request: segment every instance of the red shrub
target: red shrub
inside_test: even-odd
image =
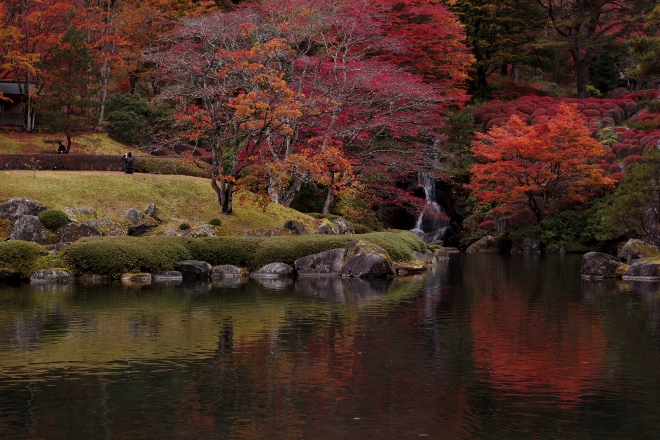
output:
[[[615,173],[621,171],[621,166],[617,163],[610,165],[608,168],[609,173]]]
[[[613,164],[616,158],[616,156],[614,153],[610,153],[606,155],[605,160],[608,163]]]
[[[534,109],[532,106],[525,104],[519,104],[516,108],[518,112],[524,113],[528,115],[532,115],[534,113]]]
[[[628,152],[629,155],[637,155],[641,154],[643,149],[642,148],[640,145],[633,145],[629,147]]]
[[[508,118],[498,117],[499,118],[494,118],[489,121],[485,126],[485,129],[488,130],[494,126],[496,125],[500,126],[504,124],[508,121]]]
[[[642,161],[643,159],[644,158],[640,155],[633,155],[626,157],[623,162],[625,164],[623,165],[628,165],[632,163],[637,163]]]
[[[616,152],[617,156],[620,158],[624,158],[628,156],[629,146],[627,145],[622,145]]]
[[[625,174],[622,172],[618,172],[611,174],[609,177],[617,182],[622,180],[625,178]]]
[[[476,227],[479,229],[487,231],[491,231],[495,229],[493,220],[486,220],[482,222]]]
[[[601,115],[599,111],[594,109],[588,109],[584,110],[583,114],[588,117],[600,117]]]
[[[527,226],[533,225],[537,223],[534,215],[529,209],[523,209],[516,212],[510,216],[510,224],[513,229],[518,229]]]
[[[591,102],[585,102],[584,107],[587,110],[592,109],[599,110],[601,106],[601,103]]]

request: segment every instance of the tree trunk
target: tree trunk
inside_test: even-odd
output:
[[[514,84],[519,82],[519,69],[517,64],[513,64],[512,67],[512,76]]]
[[[71,135],[70,134],[68,126],[65,131],[65,133],[67,141],[66,149],[66,153],[69,154],[70,152],[72,141]]]
[[[233,203],[233,191],[234,183],[226,180],[224,176],[221,175],[222,165],[222,155],[223,151],[222,147],[221,140],[217,139],[212,148],[213,157],[212,164],[211,186],[215,192],[223,214],[231,214],[233,211],[232,201]]]
[[[298,193],[299,193],[306,178],[307,174],[306,173],[300,178],[296,179],[289,189],[282,195],[280,199],[280,203],[284,206],[289,207],[295,198]]]
[[[592,54],[588,49],[584,54],[580,48],[578,38],[574,38],[571,50],[572,57],[574,62],[576,74],[577,97],[580,99],[584,99],[588,97],[587,92],[587,70]]]
[[[336,195],[333,189],[333,185],[335,180],[334,173],[332,173],[331,179],[327,191],[326,199],[324,203],[323,210],[322,214],[330,214],[334,208],[336,201]]]

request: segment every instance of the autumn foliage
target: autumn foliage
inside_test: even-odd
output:
[[[479,134],[473,145],[473,152],[478,162],[472,169],[474,178],[471,187],[480,202],[501,205],[505,211],[512,212],[523,207],[529,209],[539,221],[548,210],[559,204],[584,202],[593,188],[612,186],[612,180],[605,177],[593,160],[605,154],[602,146],[593,138],[583,123],[575,106],[561,105],[557,110],[557,114],[551,118],[545,117],[533,125],[527,125],[515,114],[502,126],[494,126],[485,134]]]

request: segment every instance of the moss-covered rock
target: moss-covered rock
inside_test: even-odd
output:
[[[125,284],[136,285],[146,285],[151,284],[152,280],[152,275],[149,273],[126,273],[121,276],[121,282]]]
[[[581,275],[583,279],[599,280],[611,278],[621,278],[626,271],[628,270],[629,266],[623,263],[615,257],[607,254],[596,252],[590,252],[583,255],[582,262]]]
[[[618,250],[617,255],[621,260],[628,261],[636,259],[652,258],[656,258],[660,257],[660,249],[653,245],[649,244],[637,239],[630,239],[622,248]]]
[[[427,264],[421,261],[417,260],[412,261],[398,262],[394,262],[393,265],[394,269],[399,276],[423,273],[427,272]]]
[[[495,237],[491,236],[486,236],[471,245],[467,248],[467,252],[472,253],[487,252],[485,253],[493,252],[497,252],[500,250],[499,245]]]
[[[49,284],[64,284],[73,283],[74,278],[70,271],[66,269],[62,268],[51,268],[47,269],[40,269],[33,272],[30,277],[30,282],[34,284],[40,283]]]
[[[385,249],[376,244],[362,240],[355,240],[350,243],[344,261],[341,273],[343,277],[386,277],[396,274],[392,265],[392,259]]]
[[[64,207],[63,210],[68,216],[71,221],[75,223],[82,223],[91,220],[98,220],[97,214],[96,210],[92,207],[84,206],[76,206],[74,207]]]

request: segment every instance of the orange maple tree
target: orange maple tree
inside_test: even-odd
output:
[[[470,186],[480,203],[491,203],[501,206],[506,213],[522,208],[530,209],[538,221],[542,219],[544,212],[554,204],[561,202],[584,202],[593,188],[613,185],[613,181],[603,175],[594,159],[606,154],[601,145],[591,137],[575,106],[561,105],[555,117],[542,119],[536,125],[527,125],[514,114],[503,127],[494,126],[485,134],[478,134],[473,144],[473,152],[478,162],[472,168],[473,180]]]

